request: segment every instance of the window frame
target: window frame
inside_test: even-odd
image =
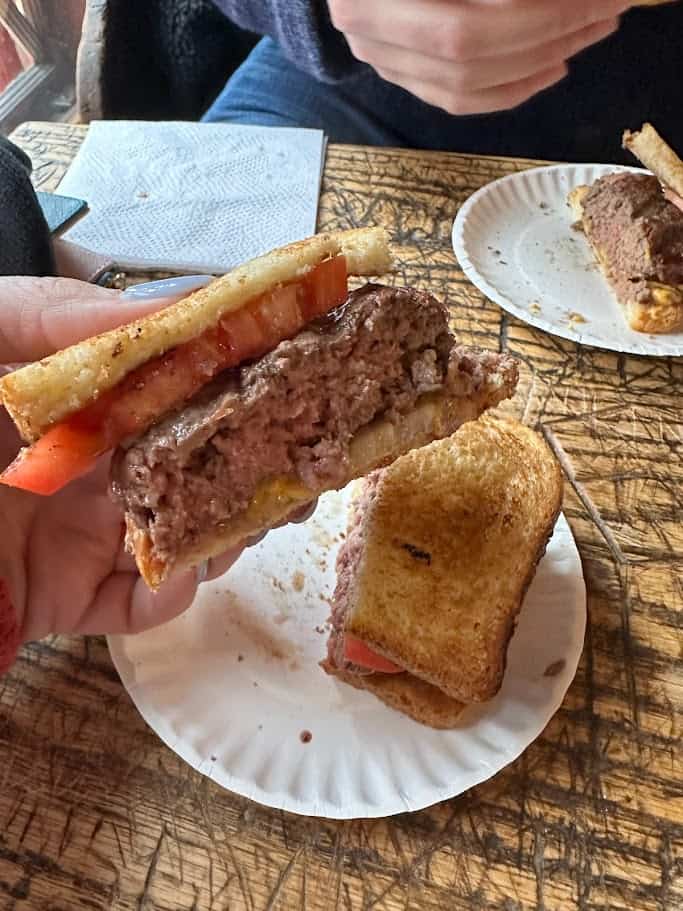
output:
[[[64,104],[64,99],[75,93],[75,47],[60,51],[54,40],[54,18],[58,16],[58,8],[42,0],[22,0],[23,11],[19,9],[15,0],[0,0],[0,21],[17,43],[21,44],[32,58],[33,63],[17,75],[0,94],[0,133],[7,135],[21,123],[27,120],[62,120],[68,117],[75,101]]]

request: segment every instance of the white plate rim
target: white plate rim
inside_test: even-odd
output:
[[[542,314],[535,314],[517,304],[481,274],[469,255],[465,235],[466,226],[469,216],[485,197],[502,185],[523,179],[533,172],[562,172],[570,174],[579,169],[592,169],[598,176],[620,172],[634,172],[649,173],[646,169],[616,164],[580,163],[566,163],[526,168],[493,180],[476,190],[460,207],[453,222],[451,237],[453,250],[461,269],[469,281],[488,298],[504,310],[525,323],[550,334],[579,344],[617,353],[651,357],[683,357],[683,342],[671,343],[666,335],[643,334],[643,340],[617,345],[589,330],[576,328],[572,329],[545,319]]]

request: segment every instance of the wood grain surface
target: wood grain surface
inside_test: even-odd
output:
[[[383,821],[335,823],[277,813],[225,792],[186,766],[147,729],[119,682],[102,639],[58,638],[26,646],[12,672],[0,682],[0,909],[88,909],[202,911],[245,909],[252,911],[413,911],[417,909],[674,911],[683,908],[683,780],[680,750],[683,679],[682,598],[683,588],[681,360],[630,357],[589,349],[547,335],[508,317],[468,284],[456,265],[449,237],[457,207],[480,185],[530,162],[332,145],[328,151],[320,213],[321,228],[350,227],[379,222],[387,226],[401,249],[398,282],[412,283],[448,300],[460,339],[513,353],[522,363],[521,389],[509,409],[540,429],[561,460],[566,476],[565,509],[580,548],[590,595],[585,653],[565,703],[539,739],[511,767],[460,797],[424,811]],[[36,186],[53,190],[83,139],[83,127],[28,124],[14,136],[34,159]]]

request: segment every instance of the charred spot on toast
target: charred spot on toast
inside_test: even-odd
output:
[[[399,547],[407,551],[414,560],[423,562],[430,566],[432,561],[432,555],[428,552],[408,542],[402,542],[397,540],[396,543]]]

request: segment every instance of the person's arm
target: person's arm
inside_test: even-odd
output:
[[[280,47],[284,55],[300,69],[324,82],[337,82],[363,71],[367,66],[354,58],[343,35],[333,27],[325,0],[212,0],[215,4],[228,18],[241,27],[258,34],[271,37]]]

